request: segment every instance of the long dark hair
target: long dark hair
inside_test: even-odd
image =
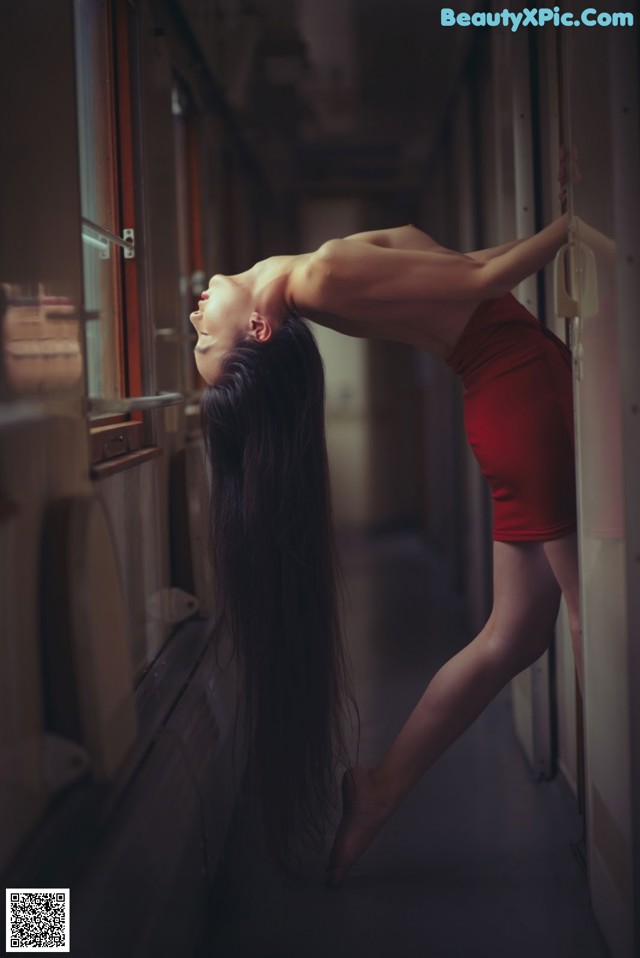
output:
[[[334,537],[324,425],[324,375],[321,357],[310,329],[302,319],[291,313],[266,343],[242,338],[225,358],[216,384],[206,389],[201,404],[203,432],[211,470],[211,542],[219,623],[232,635],[243,679],[244,720],[249,778],[259,795],[267,838],[281,863],[288,864],[294,834],[320,842],[333,804],[336,766],[346,758],[344,720],[349,702],[355,706],[342,644],[339,564]]]

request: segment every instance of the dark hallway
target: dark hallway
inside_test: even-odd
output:
[[[204,945],[202,954],[225,958],[315,958],[364,955],[374,958],[512,958],[605,958],[607,953],[589,908],[587,883],[571,845],[581,835],[574,797],[562,777],[536,783],[513,732],[509,689],[505,689],[461,739],[435,764],[337,891],[321,884],[321,862],[310,868],[309,877],[299,882],[283,878],[259,852],[250,814],[239,805],[229,850],[222,905],[215,908],[217,931]],[[342,540],[344,566],[350,599],[347,624],[362,722],[361,763],[377,761],[437,668],[466,640],[461,604],[453,594],[435,556],[415,534],[374,537],[354,536]]]

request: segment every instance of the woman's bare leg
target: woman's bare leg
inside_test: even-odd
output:
[[[541,543],[494,543],[494,603],[490,618],[479,635],[441,667],[432,680],[380,765],[374,769],[357,768],[346,772],[343,782],[343,815],[329,860],[327,882],[336,885],[420,778],[485,708],[507,682],[541,655],[548,645],[559,607],[560,589]]]
[[[571,535],[543,543],[547,558],[561,589],[566,603],[578,683],[581,695],[584,695],[584,673],[580,611],[579,578],[577,535],[574,531]]]

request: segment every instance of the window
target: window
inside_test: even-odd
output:
[[[138,324],[137,267],[134,251],[133,156],[131,132],[131,95],[129,41],[132,12],[125,0],[74,0],[83,256],[85,330],[86,336],[88,395],[108,398],[135,395],[141,393]]]
[[[196,307],[201,292],[205,286],[208,278],[204,270],[201,209],[201,177],[200,170],[201,154],[198,120],[192,98],[185,84],[176,76],[172,91],[172,107],[174,130],[178,239],[180,277],[179,281],[181,365],[181,387],[186,394],[202,388],[203,382],[198,375],[193,356],[194,339],[188,317]]]

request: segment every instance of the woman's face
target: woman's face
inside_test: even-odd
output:
[[[190,320],[198,334],[198,341],[194,350],[195,362],[201,376],[210,386],[214,383],[218,375],[222,361],[230,350],[241,337],[249,332],[253,303],[249,291],[233,277],[217,274],[211,278],[208,289],[203,292],[196,311],[190,315]]]

